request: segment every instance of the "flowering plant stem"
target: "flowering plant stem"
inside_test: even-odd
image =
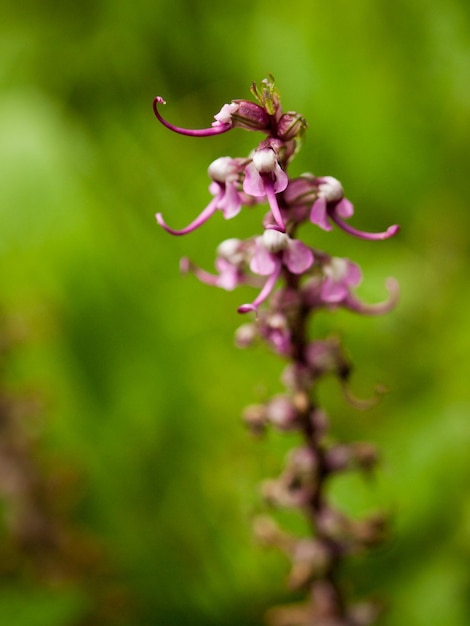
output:
[[[251,88],[257,102],[236,100],[224,105],[210,128],[194,131],[174,126],[163,118],[157,106],[165,102],[160,96],[154,99],[154,111],[159,121],[174,132],[191,136],[212,136],[238,127],[267,135],[248,158],[220,157],[209,166],[211,202],[186,228],[176,230],[167,226],[160,212],[156,216],[158,224],[173,235],[186,235],[198,228],[219,209],[227,220],[235,217],[244,208],[265,204],[269,209],[263,220],[263,234],[243,240],[230,237],[218,246],[214,274],[200,268],[187,259],[182,259],[181,270],[193,272],[202,282],[229,290],[246,283],[260,290],[252,302],[238,306],[239,314],[254,314],[253,319],[238,328],[235,341],[239,347],[249,347],[259,338],[288,363],[281,377],[285,390],[262,404],[251,405],[242,413],[246,423],[255,433],[264,433],[269,426],[284,431],[298,431],[303,443],[289,452],[283,471],[277,479],[265,481],[262,487],[263,496],[270,506],[301,510],[311,528],[311,535],[299,538],[282,530],[270,515],[255,519],[255,533],[265,544],[278,546],[291,560],[291,568],[288,580],[291,589],[305,589],[306,598],[302,603],[269,609],[266,618],[272,626],[367,626],[375,621],[378,608],[371,602],[353,603],[344,592],[339,571],[345,559],[369,548],[383,539],[385,520],[381,513],[362,520],[350,519],[329,502],[326,488],[334,475],[351,470],[370,472],[376,465],[377,453],[373,445],[363,442],[335,444],[328,433],[328,417],[315,400],[318,381],[328,374],[337,378],[347,400],[361,408],[371,404],[353,398],[348,386],[351,366],[337,337],[310,338],[311,317],[321,310],[331,311],[341,307],[358,314],[373,315],[387,312],[396,304],[399,288],[393,278],[387,281],[388,299],[378,304],[366,304],[357,298],[353,289],[363,280],[359,266],[346,258],[335,257],[306,245],[297,236],[298,227],[306,222],[329,232],[335,225],[351,235],[366,241],[386,240],[400,230],[396,224],[379,233],[362,231],[346,222],[354,213],[353,204],[345,198],[341,182],[330,176],[318,176],[308,173],[290,179],[287,170],[298,149],[307,124],[302,116],[294,112],[283,113],[273,78],[269,77]]]

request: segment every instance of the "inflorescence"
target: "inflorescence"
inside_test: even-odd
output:
[[[307,590],[307,599],[300,604],[273,608],[266,617],[273,626],[364,626],[375,621],[376,610],[371,603],[352,604],[347,601],[339,579],[339,567],[345,557],[375,544],[383,537],[384,520],[380,514],[360,521],[350,520],[331,505],[324,488],[332,475],[349,470],[371,471],[377,461],[375,448],[368,443],[337,444],[330,442],[326,412],[318,406],[315,391],[318,381],[327,374],[337,377],[348,399],[360,406],[347,388],[351,367],[337,338],[313,339],[309,335],[309,320],[316,311],[341,307],[360,314],[377,315],[391,310],[397,301],[398,285],[394,279],[386,279],[389,296],[384,302],[373,304],[362,303],[354,291],[363,278],[359,266],[347,258],[336,257],[308,246],[295,236],[300,225],[309,222],[325,231],[331,231],[335,225],[350,235],[365,240],[383,240],[393,237],[400,229],[396,224],[379,233],[365,232],[350,224],[354,209],[337,178],[306,173],[291,179],[286,170],[299,148],[307,123],[299,113],[282,111],[278,92],[271,76],[250,88],[256,101],[236,100],[224,105],[209,128],[192,130],[176,127],[163,118],[158,107],[166,102],[159,95],[153,102],[154,114],[163,125],[179,134],[202,137],[225,133],[237,127],[267,135],[247,158],[220,157],[209,166],[211,202],[186,228],[176,230],[167,225],[161,213],[156,214],[157,223],[172,235],[186,235],[199,228],[219,209],[227,220],[236,217],[244,207],[266,204],[270,207],[262,222],[263,232],[247,239],[228,238],[218,246],[215,263],[216,273],[207,272],[185,257],[181,261],[181,271],[193,273],[201,282],[233,291],[238,285],[251,285],[259,290],[253,301],[238,306],[238,313],[255,313],[255,320],[242,325],[236,332],[236,345],[247,348],[259,337],[288,362],[281,379],[286,391],[261,405],[252,405],[244,411],[243,418],[254,433],[264,432],[269,426],[285,431],[297,430],[303,437],[303,445],[291,451],[280,478],[266,482],[262,489],[265,500],[273,507],[299,508],[312,526],[312,537],[303,538],[293,537],[281,530],[271,518],[262,517],[255,522],[255,531],[263,542],[279,546],[292,562],[290,586]]]

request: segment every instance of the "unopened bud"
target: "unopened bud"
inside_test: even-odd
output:
[[[287,112],[281,116],[277,126],[277,136],[284,141],[287,141],[301,137],[307,128],[307,122],[300,114],[293,112]]]
[[[275,152],[270,148],[264,148],[255,152],[253,156],[253,163],[258,172],[263,173],[268,173],[273,172],[276,168],[277,162],[277,158]]]
[[[251,323],[241,325],[236,331],[235,334],[235,345],[240,348],[246,348],[252,345],[258,335],[258,333],[256,325]]]
[[[262,239],[264,247],[271,253],[275,254],[284,250],[288,247],[289,239],[288,235],[277,230],[273,229],[266,229],[263,234]]]
[[[340,200],[344,197],[344,193],[343,188],[341,184],[338,180],[333,177],[329,176],[325,176],[318,179],[318,187],[321,194],[329,202],[336,202]]]
[[[266,417],[266,407],[261,404],[254,404],[246,407],[242,414],[242,419],[254,434],[261,434],[265,431]]]
[[[235,100],[232,104],[238,106],[231,116],[232,126],[254,131],[262,131],[267,130],[270,122],[270,117],[264,108],[253,102],[245,100]]]
[[[273,397],[266,407],[266,417],[269,422],[281,430],[289,430],[296,427],[297,419],[297,410],[292,400],[289,396],[280,394]]]
[[[242,262],[244,257],[243,252],[243,243],[240,239],[236,238],[230,238],[223,241],[218,245],[217,250],[217,256],[226,259],[234,265],[238,265]]]
[[[287,205],[292,206],[307,205],[311,206],[312,204],[318,196],[318,190],[315,186],[315,177],[311,174],[304,174],[297,178],[290,180],[288,186],[284,192],[283,197]]]
[[[226,156],[217,159],[210,164],[208,170],[209,177],[213,180],[221,183],[225,183],[229,177],[236,177],[238,171],[238,167],[237,162],[233,158]]]

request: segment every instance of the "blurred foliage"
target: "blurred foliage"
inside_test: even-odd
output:
[[[256,142],[243,130],[201,141],[175,136],[156,124],[150,105],[157,93],[167,99],[166,117],[188,127],[206,126],[224,102],[249,95],[249,84],[273,72],[286,110],[299,110],[310,122],[303,150],[291,170],[338,176],[356,207],[356,225],[373,231],[399,221],[403,230],[397,239],[379,244],[353,241],[344,234],[305,229],[305,240],[334,254],[351,257],[362,265],[365,278],[359,294],[372,301],[384,297],[383,278],[394,274],[402,285],[402,299],[397,311],[383,318],[360,319],[342,312],[318,318],[317,331],[339,330],[355,363],[354,392],[366,396],[377,382],[391,389],[379,406],[362,414],[347,405],[332,381],[321,391],[339,439],[376,440],[383,450],[383,469],[370,484],[350,476],[337,483],[331,496],[344,508],[358,514],[381,507],[393,513],[393,539],[372,556],[352,564],[350,573],[359,592],[376,595],[390,604],[383,625],[465,626],[470,620],[470,499],[468,356],[470,348],[468,272],[470,178],[467,172],[470,141],[470,5],[464,0],[362,0],[302,1],[276,7],[264,0],[228,4],[162,0],[7,3],[0,5],[0,285],[6,320],[25,335],[9,357],[2,384],[8,394],[34,388],[46,414],[38,442],[44,459],[65,459],[81,476],[79,503],[68,513],[68,524],[87,529],[100,544],[132,606],[132,617],[121,616],[123,624],[149,626],[260,624],[264,608],[285,598],[283,556],[257,548],[250,535],[250,518],[261,508],[256,483],[277,471],[288,442],[274,435],[261,442],[249,438],[238,421],[241,407],[279,389],[280,362],[263,350],[236,352],[232,339],[243,294],[218,292],[178,274],[178,258],[186,254],[208,269],[220,239],[256,233],[260,214],[250,211],[228,224],[218,217],[188,238],[171,238],[155,226],[154,213],[160,209],[176,227],[189,221],[208,202],[206,166],[220,155],[244,156]],[[96,598],[85,575],[54,585],[35,575],[3,576],[0,591],[0,622],[18,626],[65,626],[91,623]],[[115,622],[102,615],[101,626]]]

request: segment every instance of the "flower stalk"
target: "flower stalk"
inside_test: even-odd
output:
[[[374,446],[364,442],[334,443],[329,432],[328,416],[317,400],[317,387],[325,376],[335,376],[347,402],[362,409],[377,401],[377,397],[366,401],[356,400],[349,389],[351,366],[338,339],[311,337],[311,319],[321,310],[332,311],[340,307],[361,315],[376,315],[389,312],[398,300],[398,285],[394,279],[387,279],[388,299],[376,304],[363,303],[354,292],[362,279],[362,271],[356,263],[308,246],[297,237],[299,227],[306,223],[330,232],[335,225],[354,237],[367,241],[385,240],[394,236],[400,228],[395,224],[378,233],[362,231],[349,223],[355,208],[345,196],[341,182],[330,176],[318,177],[309,173],[291,178],[287,170],[298,149],[308,123],[296,112],[283,113],[274,80],[271,76],[250,88],[257,102],[237,100],[223,106],[210,129],[191,131],[172,126],[161,117],[157,105],[165,102],[158,96],[154,101],[154,112],[160,122],[175,132],[195,136],[209,136],[237,128],[263,132],[266,136],[248,158],[221,157],[209,167],[211,202],[189,226],[178,231],[167,226],[160,212],[156,221],[171,234],[184,235],[196,230],[219,209],[228,220],[248,206],[266,204],[269,210],[262,221],[262,232],[245,240],[227,239],[218,246],[214,274],[200,268],[187,258],[181,261],[181,271],[191,272],[204,283],[231,291],[241,284],[250,285],[258,290],[253,300],[238,307],[238,312],[252,318],[236,331],[236,344],[245,349],[260,339],[287,363],[281,378],[283,391],[261,404],[248,406],[242,415],[247,425],[256,435],[271,429],[298,432],[298,445],[289,453],[280,477],[263,482],[262,494],[269,507],[299,510],[311,528],[310,536],[296,537],[282,530],[269,514],[255,519],[255,534],[264,544],[277,546],[291,561],[289,588],[305,590],[305,599],[300,603],[268,610],[266,620],[272,626],[366,626],[375,622],[378,608],[371,602],[354,602],[345,591],[340,572],[344,560],[376,545],[384,538],[385,518],[380,513],[361,520],[350,519],[329,502],[327,487],[335,476],[348,470],[369,474],[376,467],[378,455]]]

